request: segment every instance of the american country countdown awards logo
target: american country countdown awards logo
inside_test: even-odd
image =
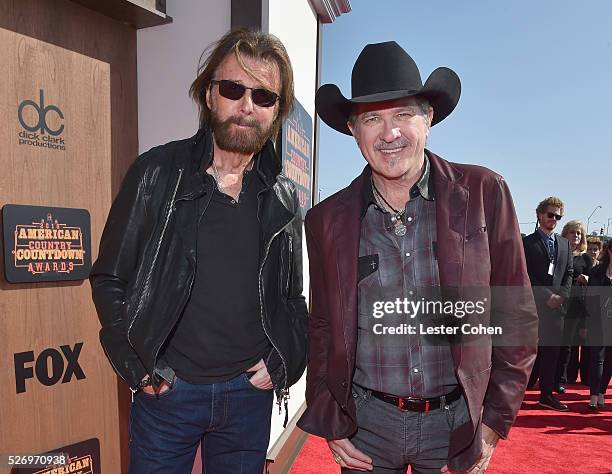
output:
[[[78,227],[71,227],[59,222],[50,212],[45,219],[25,225],[17,225],[15,229],[14,264],[16,268],[23,268],[33,275],[52,272],[69,274],[77,267],[84,265],[84,255],[82,230]]]
[[[5,275],[9,283],[72,280],[79,280],[87,278],[91,266],[90,217],[86,209],[78,209],[17,205],[7,204],[2,208],[5,261]]]
[[[19,103],[17,114],[20,125],[24,130],[18,133],[19,145],[33,146],[64,151],[66,150],[65,141],[61,136],[64,131],[64,115],[61,109],[55,105],[45,105],[44,89],[40,89],[39,99],[38,103],[30,99],[24,100]]]

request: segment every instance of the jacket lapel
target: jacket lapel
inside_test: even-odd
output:
[[[358,258],[361,222],[360,216],[361,196],[363,181],[363,175],[355,180],[339,198],[333,218],[332,228],[336,254],[338,286],[340,290],[340,310],[345,341],[348,347],[355,349],[357,341],[357,313]],[[354,362],[354,352],[348,354],[349,360],[349,368]]]
[[[468,188],[456,182],[460,176],[448,163],[441,160],[435,155],[428,152],[432,169],[435,189],[437,238],[436,249],[442,299],[452,300],[460,297],[459,291],[462,286],[462,282],[464,262],[464,238],[466,234],[466,223],[469,192]],[[456,369],[460,366],[462,355],[462,346],[458,344],[451,344],[451,351]]]
[[[462,273],[464,261],[464,237],[466,233],[466,223],[469,192],[467,187],[457,183],[458,174],[449,165],[430,153],[429,154],[435,185],[437,240],[436,249],[440,280],[440,284],[443,289],[453,289],[462,287]]]
[[[554,234],[554,236],[557,248],[557,258],[555,262],[555,266],[553,280],[553,286],[556,288],[560,286],[567,265],[568,257],[567,251],[567,247],[561,242],[558,234]]]

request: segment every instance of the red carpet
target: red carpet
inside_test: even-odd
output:
[[[594,414],[587,412],[588,389],[580,385],[570,385],[567,392],[559,397],[571,410],[563,413],[539,409],[536,404],[540,393],[533,391],[527,392],[519,415],[507,441],[501,441],[496,449],[487,472],[497,474],[549,473],[554,474],[566,473],[577,474],[612,474],[612,401],[609,392],[606,400],[607,406],[604,410]],[[325,440],[310,435],[291,470],[291,474],[339,473],[339,469],[332,459]]]

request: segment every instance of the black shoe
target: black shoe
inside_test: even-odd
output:
[[[562,403],[558,400],[552,395],[541,395],[539,401],[538,405],[545,408],[551,409],[557,411],[564,411],[562,412],[569,411],[568,406]]]
[[[588,411],[594,413],[600,412],[599,411],[598,405],[593,405],[589,403],[588,406]]]
[[[566,388],[563,384],[559,384],[555,389],[555,390],[558,394],[562,394],[566,392]]]

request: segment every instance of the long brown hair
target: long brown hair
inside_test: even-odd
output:
[[[294,94],[294,83],[291,63],[285,47],[278,38],[270,34],[246,28],[242,27],[232,29],[219,40],[208,47],[201,56],[198,71],[198,76],[192,84],[189,91],[190,95],[198,105],[199,109],[200,128],[210,123],[211,112],[206,102],[206,92],[218,67],[229,54],[234,54],[238,62],[249,73],[242,60],[242,56],[263,61],[273,61],[277,66],[280,73],[281,85],[278,114],[273,127],[273,139],[275,138],[283,121],[290,112],[293,106]]]

